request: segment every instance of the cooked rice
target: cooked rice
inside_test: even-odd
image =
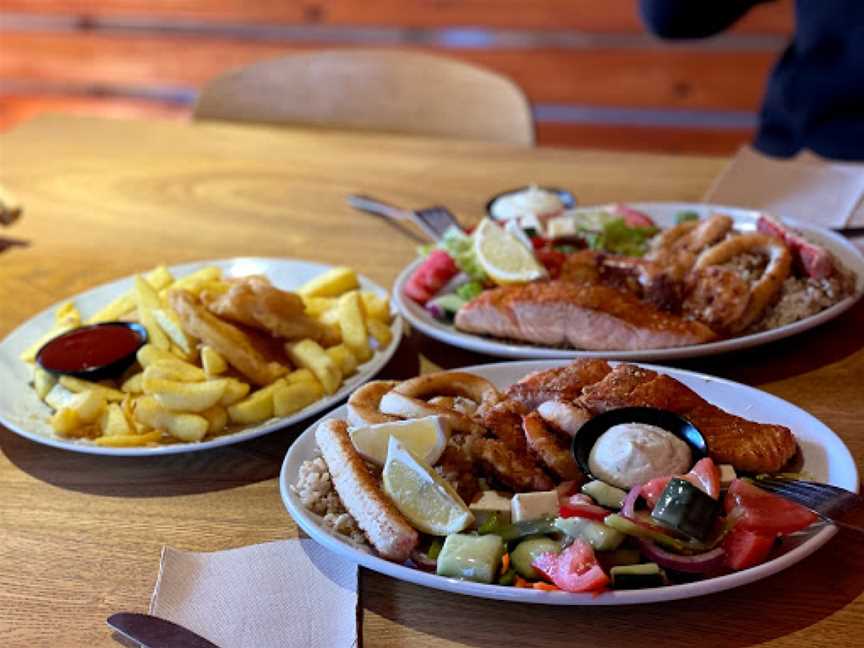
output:
[[[297,483],[292,488],[305,508],[322,517],[324,525],[336,532],[346,536],[356,543],[363,545],[368,544],[364,534],[357,524],[356,520],[347,512],[333,485],[327,465],[322,457],[317,457],[313,459],[304,461],[300,468]]]
[[[768,309],[763,318],[752,327],[752,331],[761,331],[775,328],[795,322],[825,310],[843,299],[849,294],[842,277],[836,275],[825,279],[816,279],[807,277],[801,278],[790,276],[784,282],[778,302]]]

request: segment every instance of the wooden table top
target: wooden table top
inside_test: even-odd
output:
[[[0,254],[0,338],[52,303],[96,284],[165,263],[237,256],[284,256],[351,265],[386,286],[414,255],[414,243],[381,221],[352,212],[344,203],[345,194],[361,191],[408,207],[445,203],[468,223],[480,218],[487,195],[533,181],[571,188],[583,203],[644,200],[698,200],[723,164],[721,159],[515,148],[491,144],[313,131],[44,117],[0,137],[0,181],[26,205],[22,222],[1,234],[27,242]],[[8,645],[114,645],[103,619],[116,610],[146,611],[163,544],[202,552],[297,536],[297,529],[281,505],[276,478],[284,453],[302,426],[249,442],[208,452],[149,459],[93,457],[39,446],[0,427],[0,644]],[[493,646],[510,645],[571,646],[698,645],[852,646],[864,628],[864,542],[842,531],[826,547],[786,572],[745,587],[699,599],[649,606],[580,609],[517,605],[444,594],[360,570],[363,645]],[[861,467],[864,456],[864,303],[820,329],[760,349],[677,364],[758,386],[812,412],[842,436]],[[452,367],[491,360],[411,336],[382,375],[405,377],[417,372],[419,354],[438,366]]]

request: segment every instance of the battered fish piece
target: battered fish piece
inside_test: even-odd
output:
[[[498,439],[493,439],[474,437],[466,437],[466,444],[473,460],[478,462],[493,476],[516,492],[544,491],[553,488],[554,484],[550,477],[527,455],[515,452]]]
[[[372,476],[350,440],[346,421],[330,419],[320,424],[315,431],[315,438],[330,472],[333,484],[343,504],[365,534],[371,544],[382,557],[400,563],[406,561],[419,542],[419,534],[392,503]]]
[[[289,369],[278,363],[268,361],[253,347],[249,339],[241,330],[230,324],[221,320],[201,305],[193,294],[184,290],[169,290],[168,295],[169,302],[180,318],[182,326],[189,334],[200,339],[224,357],[227,362],[241,373],[252,383],[262,386],[268,385],[287,373]]]
[[[584,476],[573,456],[568,445],[553,432],[546,427],[543,420],[537,412],[533,412],[522,418],[523,428],[528,445],[531,450],[549,470],[562,480],[567,481],[584,481]]]
[[[716,339],[716,334],[703,324],[662,311],[640,300],[633,294],[595,282],[551,281],[505,286],[485,291],[460,309],[456,314],[455,325],[458,330],[551,346],[563,346],[591,350],[634,350],[670,348],[704,343]]]
[[[505,393],[505,399],[519,404],[519,414],[526,414],[548,401],[572,402],[580,395],[585,387],[600,381],[612,370],[606,360],[592,359],[579,359],[568,365],[551,369],[532,372],[508,388]]]
[[[632,365],[622,364],[617,366],[601,381],[584,389],[580,402],[596,415],[611,409],[633,406],[648,406],[672,411],[691,420],[705,436],[711,457],[717,462],[730,464],[738,470],[749,472],[775,472],[781,470],[796,452],[796,443],[790,430],[782,425],[756,423],[731,414],[709,403],[674,378]]]
[[[296,294],[275,288],[266,277],[252,275],[232,280],[229,290],[224,294],[215,295],[205,292],[201,294],[201,300],[210,311],[219,316],[254,328],[268,332],[275,336],[289,340],[307,338],[318,340],[324,335],[324,329],[321,324],[305,314],[305,307],[301,298]]]

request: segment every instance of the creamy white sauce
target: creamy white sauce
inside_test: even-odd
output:
[[[503,221],[522,218],[526,216],[539,216],[557,213],[563,209],[564,205],[557,194],[544,190],[532,185],[527,189],[502,196],[494,201],[490,210],[493,218]]]
[[[689,446],[682,440],[673,434],[657,426],[641,423],[627,423],[611,426],[597,441],[589,454],[589,467],[593,475],[603,481],[618,487],[626,489],[638,484],[642,484],[654,478],[686,472],[692,465],[692,456]]]

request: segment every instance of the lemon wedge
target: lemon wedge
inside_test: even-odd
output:
[[[475,254],[482,268],[491,279],[499,284],[525,283],[545,277],[547,272],[534,256],[533,251],[527,248],[513,235],[486,218],[482,220],[473,235]]]
[[[355,448],[364,459],[378,465],[384,465],[387,457],[389,438],[392,436],[396,438],[412,453],[431,466],[437,462],[444,450],[449,437],[447,424],[444,418],[439,416],[430,416],[422,418],[357,427],[349,430],[349,436]]]
[[[422,532],[438,536],[444,536],[462,531],[473,523],[474,517],[456,491],[427,464],[415,456],[394,436],[388,438],[388,451],[383,473],[383,485],[385,493],[389,496],[395,505],[414,527]]]

